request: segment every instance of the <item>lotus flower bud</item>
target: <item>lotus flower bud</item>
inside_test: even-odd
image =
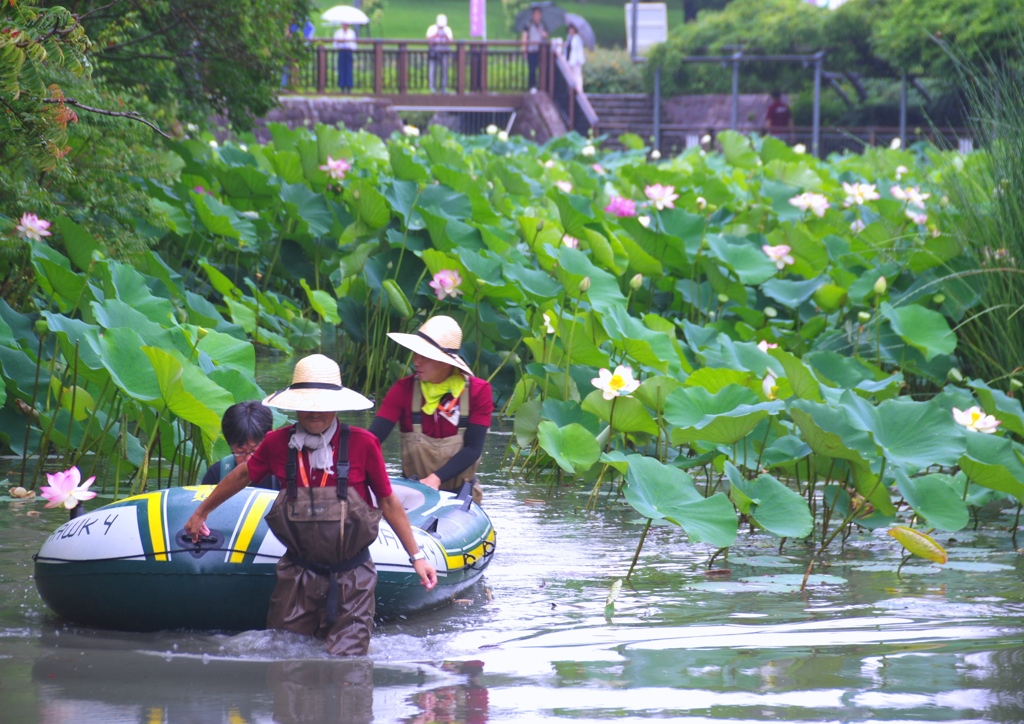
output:
[[[729,301],[729,297],[727,294],[721,293],[717,295],[717,298],[720,304],[725,304]]]
[[[933,303],[940,305],[946,300],[946,296],[940,293],[934,295],[932,299]]]
[[[632,277],[629,283],[631,289],[635,291],[641,287],[643,283],[643,278],[642,274],[638,273]]]
[[[1010,384],[1011,389],[1020,389],[1024,387],[1024,383],[1020,380],[1015,378],[1011,378],[1009,385]]]
[[[866,323],[871,320],[871,314],[865,311],[860,311],[862,312],[858,312],[858,320],[862,323]]]
[[[951,368],[947,374],[948,379],[955,383],[961,383],[965,380],[962,374],[957,368]]]
[[[776,309],[772,306],[768,306],[764,308],[763,313],[770,319],[777,317],[778,313]]]
[[[48,331],[48,323],[46,319],[38,319],[35,323],[35,330],[37,334],[41,335],[45,335]]]
[[[590,289],[591,285],[591,280],[589,276],[585,276],[579,284],[579,290],[581,294],[586,292]]]
[[[885,276],[880,276],[876,281],[873,286],[873,290],[876,295],[880,295],[884,294],[887,289],[887,281]]]

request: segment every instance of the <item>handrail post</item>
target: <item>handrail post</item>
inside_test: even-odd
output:
[[[374,94],[378,96],[383,94],[383,41],[379,39],[374,39]]]
[[[397,81],[399,94],[405,94],[408,89],[408,47],[406,42],[400,42],[398,45],[398,67],[397,72],[398,76]]]
[[[317,77],[316,86],[318,95],[324,95],[326,87],[327,64],[326,55],[327,57],[326,48],[322,45],[317,45]]]
[[[466,46],[465,41],[457,41],[457,74],[456,91],[459,96],[465,94],[467,85],[466,80],[467,69],[466,58]]]
[[[479,83],[479,92],[484,93],[488,93],[488,75],[487,71],[488,65],[488,58],[487,43],[481,43],[479,49],[480,54]]]
[[[820,110],[822,70],[824,55],[824,51],[820,51],[814,55],[814,97],[812,119],[812,155],[821,159],[820,150],[821,120]]]
[[[552,88],[548,72],[549,58],[549,53],[550,45],[544,42],[540,47],[538,75],[539,75],[538,84],[539,89],[544,91],[551,92]]]

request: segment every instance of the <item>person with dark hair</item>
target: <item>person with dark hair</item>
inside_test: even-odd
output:
[[[222,433],[231,450],[231,454],[213,465],[208,469],[202,480],[202,485],[215,485],[237,466],[248,461],[273,425],[272,411],[257,400],[234,404],[229,407],[222,418]],[[275,476],[271,475],[254,482],[252,486],[280,490],[280,483]]]
[[[585,53],[582,39],[575,25],[571,23],[567,25],[567,37],[565,43],[565,60],[569,69],[571,82],[577,92],[583,93],[583,75],[582,68],[585,62]]]
[[[531,92],[536,92],[537,84],[537,74],[540,60],[541,44],[548,39],[548,32],[544,24],[541,7],[533,7],[531,11],[531,19],[528,26],[522,33],[521,39],[523,51],[527,58],[528,70],[528,83]]]
[[[792,113],[790,107],[786,102],[782,100],[782,94],[780,90],[773,90],[771,94],[772,99],[766,112],[765,119],[766,134],[781,136],[784,129],[788,129],[792,141],[793,129],[793,122]]]
[[[399,424],[403,474],[435,489],[457,492],[465,482],[471,483],[473,500],[479,504],[482,500],[482,492],[476,474],[494,408],[492,388],[487,380],[474,376],[470,367],[461,357],[462,331],[457,322],[449,316],[440,315],[429,318],[414,334],[389,333],[388,337],[412,352],[415,374],[398,380],[387,393],[369,429],[382,443]]]

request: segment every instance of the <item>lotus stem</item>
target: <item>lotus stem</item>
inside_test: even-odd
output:
[[[39,338],[35,379],[33,390],[32,401],[29,416],[26,424],[23,448],[23,455],[21,473],[21,479],[22,485],[24,485],[28,455],[28,449],[32,424],[31,414],[35,411],[39,386],[39,381],[42,358],[42,354],[45,334],[41,334]]]
[[[652,523],[652,519],[648,518],[640,539],[629,570],[625,578],[628,582],[636,565],[650,527]]]

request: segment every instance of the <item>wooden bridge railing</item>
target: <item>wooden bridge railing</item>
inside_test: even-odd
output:
[[[361,39],[352,53],[352,86],[345,91],[355,95],[400,95],[442,92],[461,95],[469,93],[523,93],[529,91],[527,58],[519,41],[459,41],[451,43],[446,50],[432,51],[425,40]],[[282,93],[329,95],[343,93],[339,83],[339,50],[332,39],[312,39],[309,44],[309,55],[287,74]],[[537,73],[537,87],[546,91],[553,79],[550,44],[543,44],[540,49],[540,61]]]

